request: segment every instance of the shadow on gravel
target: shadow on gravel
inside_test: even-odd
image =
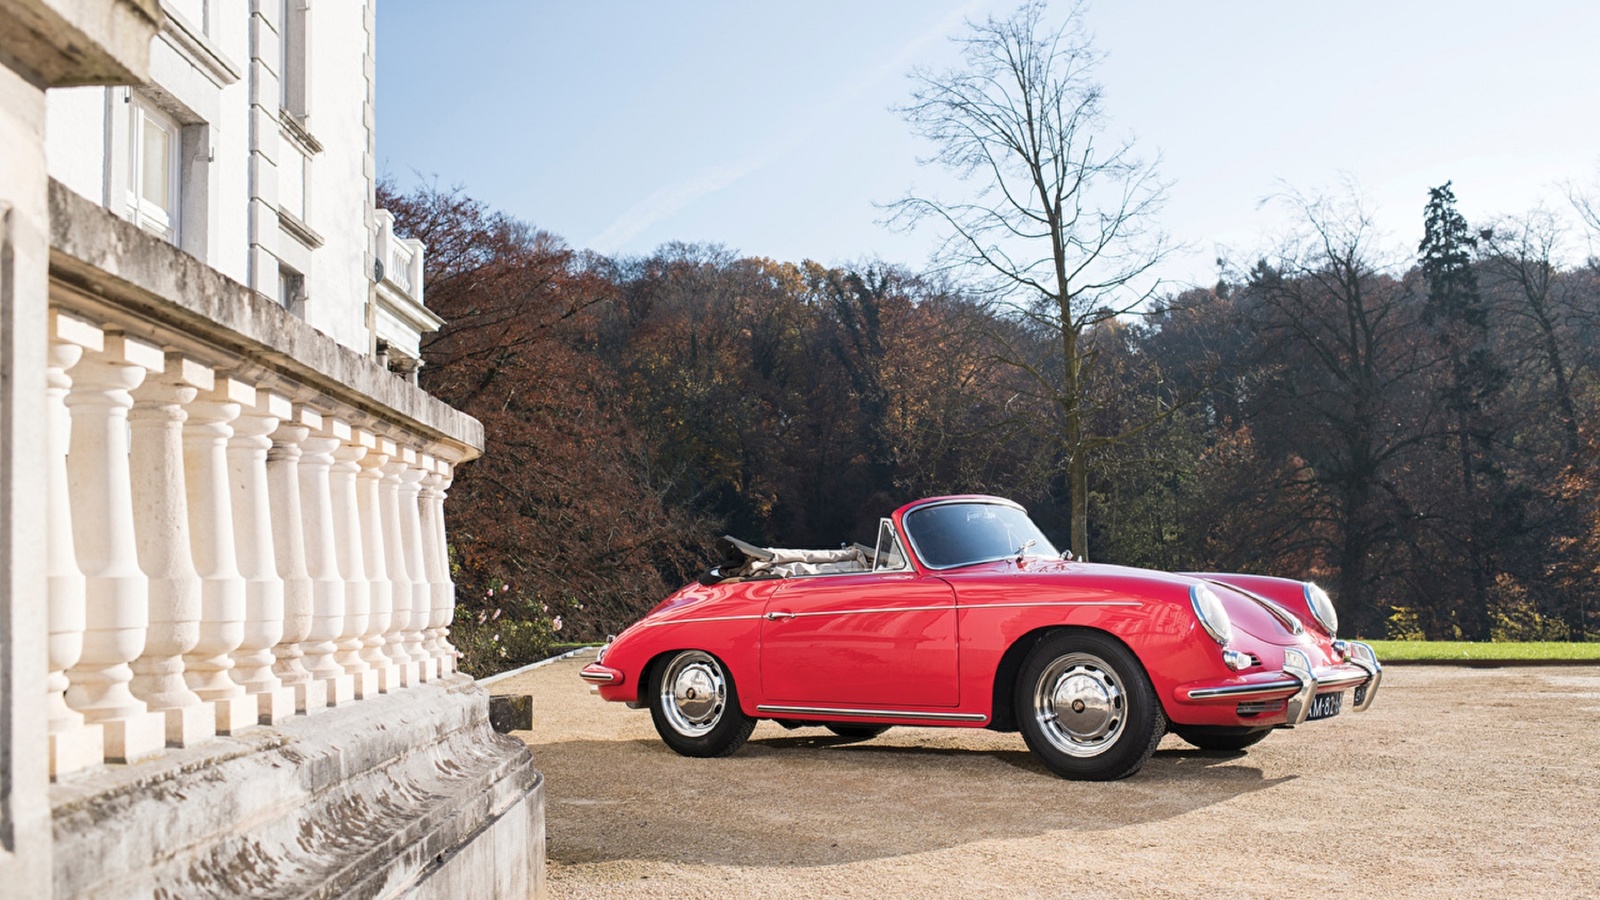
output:
[[[970,731],[958,747],[951,738],[926,739],[910,728],[867,741],[808,735],[759,735],[731,758],[704,760],[681,758],[655,740],[579,741],[534,745],[536,763],[546,776],[548,859],[569,864],[629,859],[725,865],[814,866],[904,855],[988,840],[1004,840],[1060,830],[1102,830],[1162,820],[1280,784],[1247,764],[1248,754],[1160,749],[1136,777],[1113,783],[1078,783],[1057,778],[1036,762],[1017,736]]]

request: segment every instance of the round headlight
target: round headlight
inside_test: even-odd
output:
[[[1191,601],[1196,615],[1201,625],[1218,644],[1226,646],[1231,640],[1231,622],[1227,612],[1220,599],[1207,585],[1197,584],[1191,587]]]
[[[1321,587],[1308,581],[1304,586],[1304,593],[1309,608],[1313,616],[1326,633],[1331,637],[1336,635],[1338,624],[1337,614],[1330,597]]]

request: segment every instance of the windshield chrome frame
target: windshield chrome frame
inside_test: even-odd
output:
[[[941,571],[1017,558],[1016,552],[937,567],[929,563],[905,519],[916,512],[934,507],[950,505],[972,505],[1008,507],[1020,512],[1031,521],[1031,517],[1022,505],[1008,499],[996,497],[962,497],[936,500],[918,504],[907,509],[901,515],[901,529],[908,545],[915,552],[917,564],[930,571]],[[1040,534],[1049,540],[1040,529]]]

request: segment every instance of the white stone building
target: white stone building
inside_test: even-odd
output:
[[[261,896],[302,895],[530,896],[542,888],[542,783],[526,747],[489,729],[485,692],[455,669],[448,633],[454,598],[445,539],[444,500],[456,467],[482,450],[481,425],[415,387],[420,336],[443,323],[422,304],[423,246],[394,236],[390,216],[374,207],[374,0],[0,0],[0,560],[0,883],[17,896]]]

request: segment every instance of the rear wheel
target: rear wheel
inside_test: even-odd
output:
[[[884,725],[854,724],[847,724],[829,723],[824,726],[836,735],[841,737],[862,740],[873,738],[887,731],[892,726]]]
[[[650,707],[655,728],[668,746],[681,755],[704,758],[730,755],[746,742],[756,725],[756,720],[745,715],[740,708],[734,682],[718,659],[703,651],[689,650],[678,653],[656,668],[650,693]]]
[[[1179,727],[1172,730],[1183,740],[1203,750],[1236,752],[1241,751],[1261,741],[1270,733],[1271,729],[1253,729],[1221,727],[1207,728],[1203,727],[1183,728]]]
[[[1063,631],[1044,638],[1028,655],[1014,689],[1015,715],[1024,740],[1037,757],[1054,772],[1069,779],[1102,781],[1124,778],[1138,771],[1156,748],[1167,727],[1164,712],[1140,663],[1124,645],[1107,635],[1095,632]]]

